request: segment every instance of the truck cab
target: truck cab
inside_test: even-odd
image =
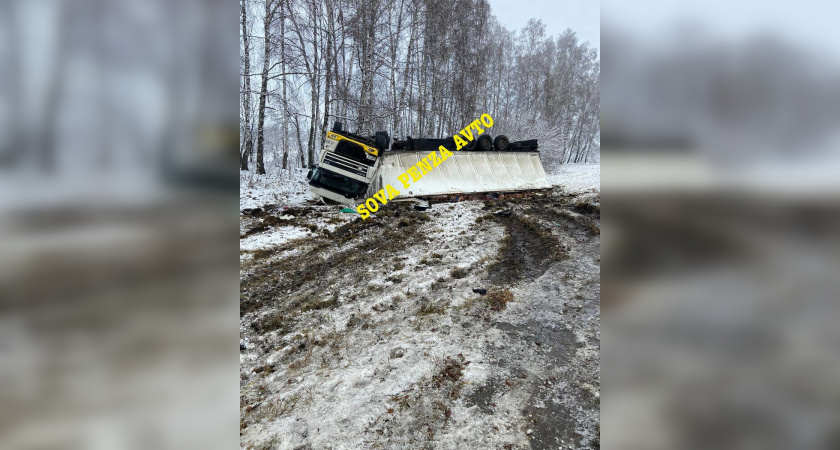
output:
[[[327,132],[324,147],[319,156],[318,165],[312,168],[307,176],[309,180],[310,190],[314,195],[340,203],[354,205],[367,196],[368,189],[379,168],[381,153],[388,148],[390,140],[386,132],[378,132],[372,137],[366,137],[343,131],[340,122],[336,122],[331,130]]]

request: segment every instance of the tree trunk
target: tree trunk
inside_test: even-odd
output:
[[[264,58],[263,70],[261,84],[258,114],[258,132],[257,155],[257,174],[265,174],[264,159],[264,132],[265,110],[267,95],[268,74],[269,64],[268,60],[269,56],[269,52],[266,47]],[[268,37],[266,37],[266,46],[268,45]]]
[[[310,128],[307,152],[309,165],[313,165],[314,157],[314,151],[316,143],[317,129],[319,114],[318,102],[320,97],[320,81],[319,77],[320,67],[319,45],[318,38],[318,11],[315,0],[312,0],[311,5],[313,45],[312,68],[310,75],[311,95],[310,120]]]
[[[359,132],[363,133],[372,131],[371,124],[373,117],[373,96],[374,60],[375,56],[374,52],[375,40],[376,14],[379,9],[378,2],[374,0],[363,10],[363,26],[364,38],[362,44],[362,80],[360,104],[360,117]]]
[[[240,155],[240,170],[248,171],[248,165],[248,161],[253,148],[253,142],[251,134],[250,99],[250,49],[247,26],[247,16],[245,0],[241,0],[241,24],[244,48],[244,73],[243,100],[244,118],[243,137],[242,152]]]
[[[329,125],[331,92],[331,72],[334,66],[333,55],[333,11],[332,0],[325,0],[327,16],[327,25],[325,53],[325,80],[324,103],[324,111],[323,124],[321,132],[321,142],[324,142]],[[310,160],[310,165],[313,163]]]
[[[285,0],[281,0],[280,35],[281,59],[281,72],[285,75],[282,75],[282,121],[281,132],[282,130],[281,142],[283,157],[282,169],[285,170],[289,168],[288,163],[288,124],[289,118],[287,88],[286,63],[285,28],[285,22],[286,18],[285,7]]]
[[[301,138],[300,130],[300,126],[298,116],[295,116],[294,123],[295,126],[298,145],[301,168],[306,168],[304,156],[304,149]]]
[[[266,174],[264,163],[264,132],[265,112],[270,63],[270,39],[271,35],[270,30],[276,11],[278,0],[265,0],[264,36],[264,53],[258,114],[258,132],[257,155],[257,174]]]

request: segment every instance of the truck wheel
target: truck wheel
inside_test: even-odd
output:
[[[375,136],[375,143],[380,152],[385,151],[387,148],[387,137],[382,134],[381,132],[377,132]]]
[[[504,135],[498,135],[494,140],[493,145],[496,150],[501,151],[507,151],[510,147],[510,143],[508,138]]]
[[[493,149],[493,141],[492,137],[488,134],[483,134],[478,137],[477,141],[479,149],[483,151],[489,151]]]
[[[472,140],[468,142],[467,145],[462,148],[465,150],[472,151],[477,149],[477,140]]]
[[[387,131],[382,131],[381,134],[384,137],[385,143],[383,151],[384,151],[389,149],[391,144],[391,140],[389,135]]]

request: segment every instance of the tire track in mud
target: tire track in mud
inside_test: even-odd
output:
[[[488,269],[488,278],[495,285],[512,287],[523,305],[499,316],[489,327],[501,332],[507,345],[502,349],[488,348],[491,364],[497,368],[497,375],[467,394],[464,403],[475,407],[484,414],[492,415],[504,396],[519,395],[522,423],[532,449],[553,449],[563,446],[578,448],[599,448],[599,358],[590,358],[592,350],[599,351],[599,338],[597,332],[600,298],[600,273],[591,273],[586,261],[599,259],[600,246],[599,233],[600,205],[571,196],[539,198],[513,204],[510,209],[491,217],[505,227],[506,233],[498,262]],[[588,335],[587,342],[579,342],[575,334]],[[569,285],[582,284],[584,288]]]
[[[506,228],[506,236],[502,241],[499,261],[488,269],[488,274],[493,285],[505,285],[522,280],[532,280],[543,274],[553,261],[559,260],[563,255],[556,238],[533,221],[518,214],[512,214],[507,216],[496,217],[496,220]]]
[[[582,259],[597,259],[600,241],[589,224],[598,222],[593,207],[582,206],[577,212],[573,201],[555,196],[485,206],[485,211],[508,207],[511,214],[487,215],[493,222],[489,262],[470,265],[470,280],[515,292],[516,300],[506,309],[494,311],[483,302],[487,297],[475,295],[476,303],[458,310],[449,306],[452,278],[411,300],[403,298],[397,313],[392,309],[383,312],[401,320],[413,316],[416,329],[454,328],[441,334],[441,344],[486,356],[483,365],[490,373],[483,385],[464,385],[462,394],[458,376],[422,378],[401,396],[395,396],[363,437],[370,448],[432,448],[456,438],[455,424],[489,425],[485,433],[502,437],[469,444],[464,448],[556,448],[561,443],[578,448],[596,448],[597,404],[587,385],[599,392],[598,360],[586,360],[578,354],[597,344],[598,336],[590,321],[597,321],[599,296],[599,273],[588,272]],[[248,305],[241,318],[248,337],[266,333],[249,325],[279,315],[286,319],[279,331],[305,331],[336,307],[335,293],[347,287],[354,294],[340,302],[342,306],[371,299],[364,289],[368,282],[382,279],[405,252],[420,250],[417,256],[439,250],[448,262],[430,258],[444,274],[457,265],[442,247],[429,247],[424,231],[448,225],[439,220],[426,227],[428,216],[405,209],[396,208],[371,220],[347,223],[332,232],[284,244],[253,263],[243,276],[240,288],[241,303]],[[296,382],[288,388],[270,384],[267,393],[246,393],[241,399],[245,424],[259,422],[264,407],[258,405],[295,391]],[[314,345],[319,358],[332,343],[304,337],[292,355],[278,361],[278,371],[299,363]],[[389,332],[390,325],[361,317],[371,312],[369,306],[345,332],[354,336]],[[259,343],[257,359],[245,363],[246,367],[267,364],[267,356],[278,348],[273,340]],[[241,384],[265,383],[272,368],[260,366],[262,372]],[[465,236],[457,252],[473,252],[483,247]],[[422,316],[416,310],[424,300],[441,308]],[[504,348],[486,344],[485,336],[500,335]],[[477,417],[461,415],[464,407],[473,408]],[[506,421],[508,428],[494,431],[492,424]],[[301,442],[317,442],[316,435],[300,437]],[[495,262],[491,262],[496,243],[501,244]],[[341,359],[358,353],[343,349]],[[443,364],[439,373],[447,374],[451,364]],[[501,412],[506,401],[516,410]],[[297,252],[291,256],[281,256],[293,248]],[[587,335],[587,342],[579,342],[578,335]],[[381,306],[394,307],[393,300]]]
[[[264,381],[275,371],[293,367],[303,369],[309,362],[309,355],[319,346],[321,354],[335,354],[346,337],[332,335],[329,340],[323,336],[315,338],[309,331],[339,306],[345,307],[363,297],[366,284],[392,271],[401,254],[424,241],[427,237],[418,231],[430,218],[411,210],[407,205],[394,205],[371,221],[358,219],[340,226],[331,232],[323,230],[321,235],[295,240],[273,248],[251,264],[240,280],[240,323],[244,331],[241,337],[252,343],[249,350],[256,351],[256,359],[241,364],[240,371],[252,372]],[[258,423],[292,405],[286,402],[283,407],[260,406],[271,402],[272,394],[269,390],[247,388],[253,382],[246,376],[240,384],[241,430],[247,429],[250,424]],[[280,337],[296,331],[291,340],[293,346],[282,358],[271,361],[268,356],[287,343]],[[355,322],[348,322],[348,334],[368,328],[366,320],[362,314]],[[298,252],[290,256],[282,256],[294,248]],[[275,331],[274,338],[262,339]],[[355,292],[347,297],[344,291]]]
[[[273,259],[270,253],[265,261],[257,262],[250,273],[242,277],[240,284],[240,316],[269,307],[275,309],[281,314],[297,309],[304,309],[325,292],[332,292],[341,287],[341,279],[354,270],[361,268],[378,268],[372,273],[382,273],[392,265],[396,256],[407,248],[421,241],[424,237],[417,232],[417,228],[430,219],[426,216],[410,210],[405,206],[396,205],[375,220],[363,221],[359,219],[341,226],[333,232],[327,232],[319,236],[289,242],[274,249],[273,254],[281,253],[294,247],[303,247],[301,254]],[[355,284],[369,281],[368,271],[360,271]]]

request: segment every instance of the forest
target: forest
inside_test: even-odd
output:
[[[493,135],[506,134],[512,139],[539,139],[543,162],[548,171],[563,164],[599,161],[600,155],[600,55],[570,29],[557,36],[547,35],[544,22],[534,18],[521,30],[507,30],[493,14],[487,0],[240,0],[240,169],[265,174],[268,169],[278,173],[315,164],[325,134],[335,120],[343,122],[344,128],[364,135],[385,129],[393,138],[443,137],[454,133],[477,116],[488,112],[494,119]]]

